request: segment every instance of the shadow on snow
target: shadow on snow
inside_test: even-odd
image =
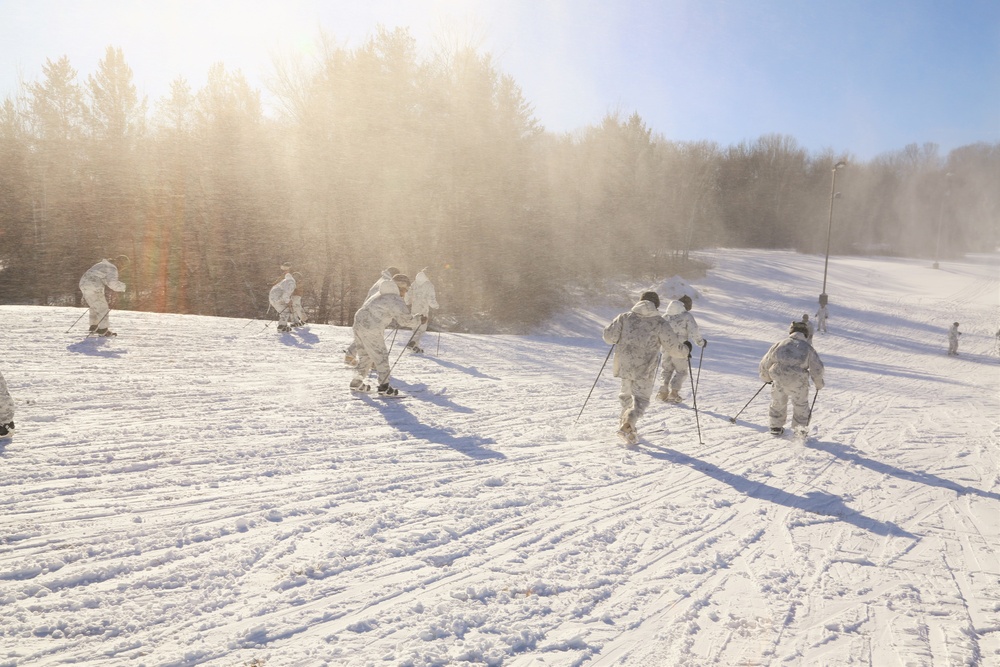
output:
[[[382,413],[388,425],[414,438],[449,447],[460,453],[475,459],[502,459],[507,458],[501,453],[487,448],[486,445],[496,444],[494,439],[475,436],[456,437],[451,430],[425,424],[407,410],[403,403],[404,399],[380,398],[361,394],[357,396]]]
[[[104,349],[109,340],[105,338],[88,337],[79,342],[68,345],[67,350],[74,353],[83,354],[91,356],[114,358],[120,357],[127,353],[127,350],[115,349]]]
[[[840,497],[822,492],[811,492],[802,497],[760,482],[755,482],[728,472],[710,463],[670,449],[654,445],[650,445],[642,451],[655,458],[679,465],[688,466],[730,486],[735,490],[747,496],[819,515],[834,517],[857,527],[879,535],[916,539],[917,536],[893,524],[871,519],[848,507]]]

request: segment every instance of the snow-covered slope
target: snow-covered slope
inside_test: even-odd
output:
[[[342,360],[349,330],[319,325],[281,336],[261,322],[124,312],[112,314],[116,340],[83,340],[82,324],[65,333],[82,310],[3,306],[3,371],[17,404],[16,436],[0,447],[0,665],[503,665],[1000,665],[1000,369],[996,354],[1000,277],[995,256],[933,268],[914,260],[833,258],[830,264],[830,333],[817,335],[816,347],[827,365],[827,388],[820,392],[807,446],[766,434],[767,390],[758,395],[757,361],[803,312],[814,314],[823,257],[733,250],[714,253],[693,310],[709,343],[700,364],[696,417],[688,388],[684,405],[653,404],[639,427],[645,441],[638,451],[623,450],[616,440],[617,382],[606,368],[577,420],[607,352],[599,331],[624,304],[581,306],[533,337],[427,334],[424,356],[402,355],[393,382],[413,395],[398,402],[350,394]],[[957,319],[964,333],[958,358],[946,356],[946,328]],[[391,355],[395,362],[407,334],[401,331]]]

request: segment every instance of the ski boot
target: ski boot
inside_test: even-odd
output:
[[[352,391],[369,392],[371,388],[369,384],[363,382],[362,380],[355,378],[350,383],[350,388]]]
[[[784,432],[784,428],[781,426],[775,426],[770,428],[770,434],[775,437],[781,436]]]
[[[384,382],[378,386],[378,394],[386,396],[398,396],[400,391],[390,386],[388,382]]]
[[[626,421],[621,424],[620,428],[618,431],[618,435],[627,446],[635,446],[638,442],[638,434],[634,426]]]
[[[105,328],[106,329],[97,329],[95,333],[97,336],[106,337],[113,337],[117,336],[117,333]]]

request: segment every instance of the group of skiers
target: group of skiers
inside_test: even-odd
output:
[[[629,445],[638,443],[637,422],[649,406],[657,365],[662,360],[662,384],[656,396],[659,400],[676,403],[681,401],[680,390],[691,369],[691,352],[695,344],[705,349],[707,342],[701,335],[691,311],[693,299],[685,295],[669,303],[662,316],[659,311],[660,300],[656,292],[646,291],[631,310],[617,316],[604,330],[603,339],[614,346],[613,374],[621,380],[619,399],[621,406],[618,435]],[[806,434],[811,415],[809,396],[810,378],[817,392],[824,387],[824,365],[811,344],[816,328],[805,312],[800,320],[791,322],[787,337],[771,346],[759,363],[758,372],[760,379],[771,388],[771,401],[768,412],[770,434],[782,436],[788,416],[788,403],[792,405],[791,429],[800,437]],[[955,321],[948,332],[948,355],[958,355],[959,323]],[[829,315],[826,303],[822,302],[816,314],[817,329],[826,334]],[[1000,330],[997,331],[997,348],[1000,352]]]
[[[618,435],[628,446],[638,443],[637,422],[649,406],[657,365],[662,358],[662,384],[656,398],[666,402],[681,402],[680,390],[691,369],[691,353],[694,345],[706,348],[708,342],[700,333],[695,319],[691,313],[692,299],[687,294],[669,303],[662,315],[659,311],[660,300],[656,292],[646,291],[630,310],[617,316],[603,331],[603,341],[614,346],[613,374],[621,380],[619,399],[621,406]],[[810,377],[817,390],[824,386],[822,362],[810,343],[812,335],[808,315],[804,313],[803,320],[791,323],[788,337],[773,345],[760,361],[758,372],[762,381],[773,386],[769,414],[770,433],[777,436],[783,434],[790,400],[793,406],[792,427],[798,434],[804,434],[810,418],[808,398]],[[824,331],[826,319],[824,306],[820,310]]]
[[[662,382],[656,398],[673,404],[682,401],[680,392],[690,371],[692,345],[708,346],[691,312],[693,299],[686,295],[670,302],[661,316],[659,294],[647,290],[630,310],[619,315],[604,329],[603,339],[614,346],[613,374],[621,380],[619,434],[629,445],[638,442],[637,422],[648,408],[658,365],[662,356]],[[394,266],[384,269],[353,318],[353,341],[345,353],[345,363],[356,368],[349,387],[355,391],[372,391],[367,377],[375,370],[378,394],[396,396],[399,391],[388,384],[391,368],[383,331],[394,322],[400,327],[414,329],[406,348],[421,354],[420,340],[426,331],[431,310],[440,307],[426,268],[417,273],[413,281]],[[810,378],[817,391],[824,386],[822,362],[810,343],[815,331],[807,313],[791,324],[788,337],[774,344],[760,361],[758,372],[762,381],[772,386],[769,413],[770,432],[775,435],[783,434],[790,401],[793,410],[791,425],[795,433],[804,434],[810,419],[808,400]],[[103,259],[83,274],[78,285],[89,310],[89,335],[112,337],[118,335],[110,329],[110,306],[105,292],[123,293],[127,287],[119,278],[119,272],[129,264],[128,256],[121,255],[112,260]],[[278,331],[287,332],[306,323],[306,317],[301,303],[302,277],[288,262],[281,265],[284,276],[269,291],[269,302],[278,314]],[[0,373],[0,439],[14,431],[14,405],[4,379]],[[948,332],[948,355],[958,355],[959,323],[955,321]],[[819,332],[827,332],[828,309],[823,302],[815,315]],[[996,332],[1000,351],[1000,331]]]

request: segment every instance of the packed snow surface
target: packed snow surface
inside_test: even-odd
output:
[[[770,345],[786,335],[789,321],[816,310],[824,257],[778,252],[725,250],[703,256],[714,268],[694,282],[696,317],[709,346],[691,359],[698,385],[696,413],[689,381],[679,406],[655,401],[639,424],[640,448],[625,450],[616,438],[618,381],[612,377],[600,330],[632,300],[596,299],[577,304],[530,337],[428,333],[423,356],[401,351],[409,332],[391,334],[394,384],[411,396],[393,401],[348,392],[352,371],[342,363],[350,329],[316,324],[284,335],[262,321],[113,311],[117,339],[84,339],[86,320],[67,331],[82,309],[5,305],[2,369],[17,405],[16,434],[0,445],[0,665],[258,666],[369,665],[641,666],[768,665],[1000,665],[1000,369],[996,350],[1000,277],[995,256],[978,256],[932,269],[924,260],[832,257],[829,269],[830,329],[814,342],[826,366],[826,388],[819,392],[807,442],[767,434],[768,388],[762,392],[756,364]],[[959,357],[947,356],[946,330],[956,320],[962,332]]]

